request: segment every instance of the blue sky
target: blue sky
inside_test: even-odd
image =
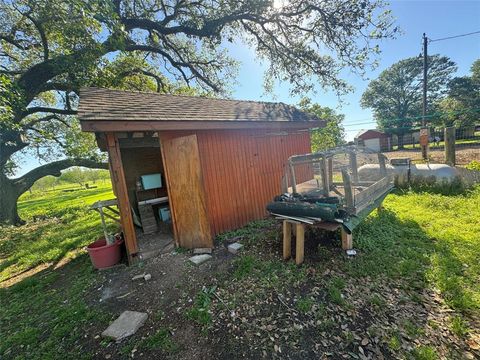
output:
[[[480,0],[467,1],[429,0],[423,1],[404,0],[391,2],[390,7],[396,19],[396,23],[404,33],[394,40],[384,41],[381,45],[382,52],[379,66],[375,71],[368,73],[368,78],[373,79],[383,70],[399,60],[409,57],[418,55],[421,51],[422,34],[425,32],[429,38],[436,39],[480,30]],[[263,87],[263,74],[264,68],[256,61],[254,51],[242,46],[231,46],[231,55],[241,63],[237,80],[237,84],[233,87],[233,97],[237,99],[272,101],[279,101],[296,105],[299,99],[290,96],[288,84],[282,84],[276,87],[273,94],[265,94]],[[346,115],[344,125],[346,130],[347,140],[351,140],[356,133],[362,129],[376,127],[370,110],[360,108],[359,100],[369,81],[353,75],[346,68],[343,74],[345,79],[354,87],[354,91],[343,98],[343,102],[340,108],[338,98],[333,93],[323,91],[319,88],[316,95],[309,94],[313,101],[325,106],[329,106],[338,110]],[[449,57],[458,64],[458,76],[469,74],[469,69],[474,60],[480,58],[480,34],[460,38],[432,43],[429,46],[429,54],[438,53]],[[37,166],[38,162],[34,158],[23,159],[19,175]]]
[[[373,79],[383,70],[399,60],[413,56],[418,56],[422,50],[422,35],[424,31],[431,40],[480,30],[480,0],[472,1],[453,1],[437,0],[423,1],[403,0],[390,2],[390,6],[397,23],[404,33],[396,39],[385,41],[380,44],[382,51],[378,68],[374,71],[368,73],[368,78]],[[345,114],[345,125],[347,140],[351,140],[360,129],[375,127],[371,111],[360,107],[360,98],[369,81],[351,74],[347,70],[343,72],[346,80],[355,88],[353,92],[343,98],[343,102],[340,106],[337,96],[330,92],[326,92],[319,88],[316,95],[310,95],[313,101],[325,106],[329,106]],[[262,87],[263,75],[263,67],[255,61],[255,54],[248,48],[238,47],[231,53],[242,62],[238,78],[238,85],[234,87],[233,97],[237,99],[275,101],[280,101],[291,104],[298,103],[299,98],[292,98],[289,94],[288,84],[277,86],[273,94],[265,94]],[[449,40],[429,43],[429,54],[439,54],[447,56],[457,63],[458,67],[457,75],[464,75],[469,73],[469,69],[473,61],[480,58],[480,34]]]

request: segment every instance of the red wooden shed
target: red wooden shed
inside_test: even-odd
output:
[[[222,232],[240,227],[252,220],[266,217],[265,205],[281,190],[280,182],[289,156],[310,152],[309,128],[323,126],[323,122],[313,116],[286,104],[170,95],[91,88],[85,88],[80,91],[79,114],[82,130],[95,133],[99,147],[108,153],[113,186],[117,201],[129,259],[133,259],[138,253],[137,235],[134,224],[135,217],[141,217],[144,232],[151,229],[151,217],[144,221],[141,215],[154,214],[156,221],[162,220],[159,212],[150,210],[150,205],[160,202],[164,207],[167,202],[171,216],[171,225],[176,245],[188,248],[213,247],[213,236]],[[159,175],[161,185],[150,189],[140,183],[148,176]]]
[[[391,135],[375,129],[371,129],[369,130],[363,130],[358,133],[355,137],[356,143],[364,146],[370,149],[378,152],[385,151],[392,151],[392,146]]]

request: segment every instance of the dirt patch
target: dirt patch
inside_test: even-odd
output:
[[[278,223],[266,221],[260,226],[248,229],[250,235],[237,237],[246,247],[237,257],[229,253],[223,244],[216,248],[211,260],[199,266],[188,263],[189,254],[169,253],[129,268],[114,269],[101,274],[100,280],[87,296],[89,305],[99,307],[112,314],[112,320],[125,310],[145,311],[150,315],[147,322],[134,336],[119,343],[109,342],[98,336],[105,328],[92,329],[84,346],[92,351],[94,358],[226,359],[256,358],[301,359],[311,358],[328,359],[402,359],[420,351],[427,353],[433,348],[440,358],[473,358],[480,356],[479,325],[477,320],[468,317],[469,335],[453,334],[451,324],[455,314],[435,291],[427,289],[421,281],[409,282],[402,278],[361,276],[353,278],[346,270],[361,260],[362,252],[355,258],[349,258],[341,251],[339,240],[333,233],[312,231],[306,233],[306,263],[298,268],[293,261],[286,262],[281,259],[281,228]],[[198,294],[204,294],[202,311],[208,314],[209,320],[202,323],[189,316],[191,310],[198,307]],[[150,281],[131,281],[132,276],[148,272],[153,276]],[[168,338],[160,341],[157,347],[151,345],[152,339],[164,329]]]
[[[213,350],[201,328],[186,318],[186,310],[193,302],[196,294],[205,286],[216,282],[215,274],[227,272],[233,256],[221,245],[213,253],[212,259],[199,266],[195,266],[188,261],[190,253],[182,254],[174,251],[145,261],[131,267],[114,269],[103,272],[100,281],[88,296],[88,301],[91,306],[98,306],[117,316],[125,310],[139,311],[148,313],[149,317],[144,325],[134,336],[119,343],[102,341],[99,335],[104,329],[95,329],[92,334],[92,340],[90,344],[94,349],[94,358],[126,358],[130,357],[139,358],[150,358],[154,357],[184,359],[200,359],[211,358]],[[174,353],[169,354],[157,349],[138,348],[135,346],[156,332],[159,328],[168,329],[172,341],[177,349]],[[132,277],[144,273],[151,274],[152,278],[148,281],[142,280],[132,281]]]
[[[456,148],[456,159],[457,165],[465,165],[469,164],[472,160],[480,161],[480,145],[475,145],[477,146],[462,147]],[[420,149],[407,149],[383,153],[389,158],[398,158],[407,157],[413,160],[422,160],[422,155]],[[437,163],[445,163],[445,154],[443,149],[430,149],[429,155],[432,162]]]

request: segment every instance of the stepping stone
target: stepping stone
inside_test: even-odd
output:
[[[193,264],[198,265],[199,265],[211,259],[212,257],[211,255],[207,254],[203,254],[201,255],[196,255],[189,258],[189,259]]]
[[[243,245],[237,242],[234,243],[229,245],[228,247],[228,251],[233,254],[235,254],[239,251],[240,251],[243,246]]]
[[[119,341],[123,339],[136,333],[139,328],[144,324],[148,317],[147,313],[132,311],[124,311],[102,334],[102,336],[114,339],[114,340]]]
[[[210,254],[212,253],[212,249],[210,248],[196,248],[193,250],[193,254]]]

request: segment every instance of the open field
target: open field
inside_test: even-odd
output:
[[[451,196],[430,193],[398,192],[387,197],[383,213],[374,212],[354,233],[354,245],[358,252],[356,258],[347,258],[339,247],[339,240],[328,233],[307,233],[306,262],[300,267],[281,260],[281,236],[279,224],[271,220],[253,222],[242,229],[219,236],[212,260],[196,268],[187,262],[189,254],[179,250],[128,268],[124,267],[102,272],[93,271],[83,247],[101,234],[99,216],[86,209],[93,201],[112,197],[110,189],[106,186],[92,190],[81,190],[71,193],[50,193],[29,195],[20,202],[21,215],[31,222],[23,228],[0,228],[0,324],[1,330],[0,359],[170,358],[175,359],[293,358],[364,359],[471,359],[480,357],[480,265],[478,259],[480,244],[480,187],[466,194]],[[137,334],[118,344],[99,337],[109,322],[126,309],[148,312],[149,318]],[[241,239],[246,249],[237,257],[228,253],[223,245],[233,238]],[[152,273],[152,280],[146,283],[132,281],[130,277],[143,272]]]

